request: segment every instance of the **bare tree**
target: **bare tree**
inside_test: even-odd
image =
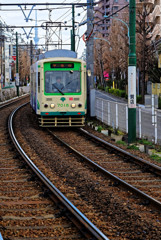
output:
[[[152,40],[152,35],[153,25],[148,24],[148,19],[151,12],[150,8],[147,7],[145,2],[142,5],[137,8],[136,27],[136,44],[137,64],[138,69],[139,67],[140,75],[140,86],[141,90],[142,102],[144,102],[144,96],[146,92],[146,88],[145,84],[147,77],[148,79],[149,68],[151,65],[155,60],[154,50],[154,46]]]
[[[20,80],[24,83],[29,76],[30,70],[30,57],[28,53],[27,49],[25,49],[19,48],[19,72]]]
[[[118,81],[123,78],[126,78],[127,80],[127,72],[128,48],[128,31],[126,26],[122,23],[117,20],[113,20],[112,23],[110,30],[110,33],[108,39],[110,43],[110,45],[108,49],[108,52],[105,51],[103,57],[104,57],[105,67],[106,70],[106,66],[109,70],[111,74],[112,72],[115,76],[117,82]]]

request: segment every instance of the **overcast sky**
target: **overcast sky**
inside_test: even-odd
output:
[[[62,5],[52,6],[39,6],[37,5],[32,12],[30,16],[30,21],[26,22],[23,13],[19,7],[9,6],[2,6],[0,10],[0,16],[2,20],[6,22],[7,25],[18,26],[31,26],[35,25],[35,9],[45,9],[43,10],[38,10],[37,13],[38,25],[40,25],[44,22],[49,20],[49,9],[52,10],[51,15],[51,19],[54,23],[55,21],[62,22],[66,21],[68,26],[72,24],[72,7],[63,5],[63,3],[72,3],[70,2],[79,3],[86,3],[86,0],[76,0],[72,1],[68,0],[46,0],[48,1],[40,0],[1,0],[1,4],[6,3],[14,3],[18,4],[25,3],[62,3]],[[76,51],[78,48],[78,56],[80,56],[83,51],[85,47],[85,43],[83,41],[81,37],[86,30],[86,25],[83,26],[76,29],[76,34],[79,35],[76,39]],[[86,18],[86,7],[82,8],[83,7],[75,7],[75,22],[83,22]],[[63,27],[62,34],[63,43],[70,44],[70,31],[72,29],[68,27],[66,31]],[[39,44],[45,44],[45,39],[46,31],[38,27],[39,38],[40,38]],[[24,38],[25,42],[29,41],[24,33],[23,29],[18,29],[18,28],[14,30],[21,33],[23,38]],[[32,6],[27,6],[26,11],[24,6],[22,6],[27,17],[29,13]],[[30,32],[30,28],[26,28],[25,30],[27,34]],[[34,37],[35,31],[33,28],[31,37]],[[56,41],[57,38],[55,34],[52,41]],[[64,48],[69,49],[69,46],[64,46]],[[59,30],[55,33],[59,35]],[[53,50],[55,47],[53,45]]]

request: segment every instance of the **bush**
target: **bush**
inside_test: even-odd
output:
[[[98,85],[98,89],[103,90],[104,90],[104,87],[102,85]]]
[[[114,89],[114,94],[115,96],[119,96],[119,89]]]
[[[99,125],[97,131],[100,132],[101,132],[102,129],[103,131],[103,127]]]
[[[126,97],[126,93],[125,90],[113,89],[109,89],[109,93],[114,94],[116,96],[118,96],[124,98]]]
[[[141,95],[137,95],[136,98],[136,102],[138,103],[142,103],[142,96]]]
[[[109,89],[109,93],[113,94],[114,93],[114,89],[112,88],[113,89]]]
[[[125,98],[126,93],[125,90],[120,90],[119,92],[119,96],[123,98]]]
[[[105,88],[105,92],[109,92],[109,87],[107,85]]]
[[[161,97],[159,97],[158,100],[158,108],[161,109]]]

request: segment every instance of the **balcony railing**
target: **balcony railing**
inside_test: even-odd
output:
[[[161,6],[160,5],[156,5],[153,11],[149,16],[149,22],[153,23],[154,22],[156,17],[161,16]]]

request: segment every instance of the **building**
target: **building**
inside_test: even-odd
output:
[[[126,21],[126,19],[128,15],[128,6],[124,9],[119,12],[120,9],[128,4],[128,0],[100,0],[96,7],[94,8],[95,12],[94,19],[95,17],[95,29],[94,27],[95,33],[100,33],[102,37],[108,37],[109,33],[109,30],[112,23],[112,20],[115,19],[119,21],[121,20]],[[117,12],[116,13],[116,14],[113,13]],[[107,17],[110,16],[112,17]]]

